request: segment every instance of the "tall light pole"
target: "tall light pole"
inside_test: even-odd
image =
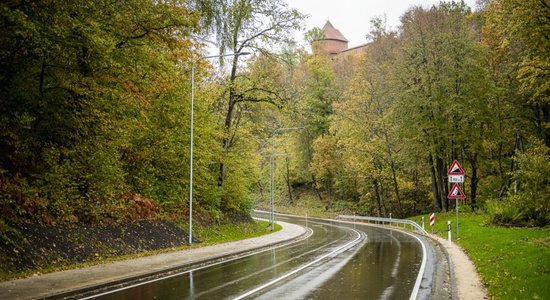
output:
[[[275,220],[274,213],[274,171],[275,149],[275,137],[279,132],[288,131],[299,130],[305,128],[303,127],[290,127],[288,128],[278,128],[274,130],[271,139],[272,137],[272,145],[271,166],[271,177],[270,175],[271,182],[270,186],[271,190],[270,197],[271,195],[271,212],[270,219],[272,227],[272,231],[274,231]]]
[[[189,192],[189,245],[192,245],[192,210],[193,188],[193,164],[194,128],[194,77],[196,65],[200,60],[213,58],[217,58],[231,56],[235,56],[246,55],[251,54],[248,52],[238,52],[234,53],[218,55],[204,56],[196,59],[192,62],[191,83],[191,103],[190,126],[190,169]]]

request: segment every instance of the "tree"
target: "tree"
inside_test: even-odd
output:
[[[0,165],[3,179],[19,186],[18,196],[8,195],[12,204],[2,203],[4,209],[38,221],[51,222],[76,221],[101,222],[107,219],[124,221],[128,205],[126,195],[143,189],[126,178],[129,158],[144,153],[131,147],[131,135],[142,125],[150,107],[164,101],[179,99],[176,83],[182,79],[176,62],[188,59],[191,43],[187,37],[196,27],[198,19],[180,2],[164,3],[135,0],[131,1],[88,1],[8,2],[0,4],[2,19],[0,43],[4,46],[0,52],[0,98],[2,102],[0,110]]]
[[[522,145],[533,137],[540,139],[548,146],[549,98],[548,86],[549,66],[550,58],[546,50],[549,46],[547,33],[550,25],[546,17],[549,12],[549,8],[545,1],[519,1],[504,0],[500,1],[491,1],[486,5],[482,15],[485,21],[482,30],[482,38],[490,53],[487,68],[498,91],[492,99],[495,107],[498,111],[499,140],[495,150],[498,160],[497,168],[501,182],[498,196],[501,200],[511,188],[513,184],[516,191],[519,182],[511,177],[518,167],[515,154],[526,150]]]
[[[224,53],[228,50],[237,53],[252,49],[261,53],[269,54],[271,49],[289,40],[292,30],[298,28],[303,16],[293,9],[288,9],[286,3],[280,0],[236,0],[204,1],[197,1],[197,5],[208,12],[204,21],[211,32],[215,34],[220,53]],[[224,155],[229,155],[232,146],[231,138],[236,132],[236,117],[246,102],[257,102],[262,100],[240,92],[235,87],[237,77],[239,56],[232,57],[228,89],[226,99],[224,128],[225,132],[222,142]],[[226,165],[222,159],[219,171],[219,186],[223,188],[226,178]]]
[[[334,182],[340,169],[341,163],[341,158],[337,149],[336,139],[334,136],[328,135],[322,135],[316,138],[312,146],[313,150],[313,154],[310,165],[311,172],[316,180],[317,188],[324,188],[327,192],[329,205],[333,204],[334,198],[334,191],[333,193]]]
[[[481,65],[482,52],[478,50],[475,33],[468,17],[471,11],[463,4],[451,2],[432,7],[429,11],[417,7],[408,11],[402,18],[401,39],[402,39],[400,76],[403,89],[397,115],[402,119],[401,132],[415,151],[425,152],[431,176],[434,210],[449,209],[450,205],[446,198],[448,191],[446,180],[447,162],[465,155],[468,159],[472,168],[471,195],[472,206],[476,206],[477,162],[481,144],[488,126],[491,126],[490,111],[486,104],[489,85]]]
[[[499,201],[490,201],[488,206],[493,222],[500,224],[517,225],[540,225],[548,223],[547,213],[543,207],[548,206],[540,201],[545,197],[546,189],[540,186],[537,176],[545,174],[540,168],[547,164],[543,154],[548,152],[549,92],[548,86],[550,57],[547,50],[549,46],[548,32],[550,25],[547,17],[550,12],[550,8],[546,1],[530,1],[496,0],[487,2],[481,15],[483,18],[482,39],[489,52],[487,68],[497,91],[491,99],[498,113],[498,139],[491,150],[498,159],[495,166],[500,182],[499,188],[494,195]]]
[[[312,162],[315,151],[313,144],[320,136],[329,135],[330,123],[330,116],[333,114],[332,107],[333,102],[339,98],[341,91],[336,75],[332,68],[330,58],[320,55],[313,55],[304,59],[303,63],[300,67],[295,78],[297,87],[296,88],[298,95],[292,109],[295,114],[295,121],[306,128],[301,136],[300,143],[305,148],[300,159],[304,164],[304,166],[309,166]],[[302,179],[306,182],[313,182],[320,199],[322,197],[318,189],[332,190],[333,186],[324,186],[320,183],[312,172],[304,172],[304,176],[310,177]]]
[[[494,53],[508,57],[507,61],[511,64],[512,73],[525,98],[523,105],[527,106],[531,111],[530,119],[534,121],[537,137],[544,140],[547,146],[550,146],[550,130],[547,125],[550,120],[550,55],[547,51],[550,47],[550,39],[548,35],[550,31],[550,22],[548,18],[550,11],[550,4],[543,0],[520,1],[516,0],[494,0],[486,7],[487,23],[485,28],[486,32],[494,34],[497,40]]]

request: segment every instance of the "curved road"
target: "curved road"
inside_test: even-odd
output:
[[[308,227],[310,236],[296,242],[247,255],[182,271],[169,277],[132,287],[127,287],[91,297],[98,299],[197,299],[243,299],[248,298],[263,299],[400,299],[449,298],[449,293],[445,291],[445,280],[435,279],[447,273],[443,264],[437,262],[442,256],[433,245],[424,239],[399,231],[353,223],[334,222],[327,220],[307,220],[298,217],[280,216],[277,219]]]

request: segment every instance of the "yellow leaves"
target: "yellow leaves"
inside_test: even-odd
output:
[[[517,78],[522,85],[521,87],[533,96],[529,99],[534,103],[550,104],[550,97],[548,97],[550,90],[550,60],[547,58],[536,57],[534,58],[527,58],[522,62],[517,74]]]
[[[134,82],[130,81],[126,81],[122,83],[123,88],[130,92],[134,93],[138,91],[139,89],[137,85]]]
[[[486,10],[487,22],[483,29],[484,40],[490,48],[502,49],[497,54],[502,60],[508,64],[515,74],[515,77],[521,85],[523,93],[529,95],[530,102],[548,105],[550,101],[548,94],[550,87],[550,55],[548,51],[550,44],[547,36],[550,31],[550,23],[548,19],[550,8],[544,1],[530,0],[498,0],[491,3]]]
[[[340,165],[336,147],[336,139],[334,136],[326,135],[321,135],[314,141],[312,146],[313,150],[313,156],[310,165],[311,171],[319,178],[329,179],[336,174],[336,170],[338,169]]]

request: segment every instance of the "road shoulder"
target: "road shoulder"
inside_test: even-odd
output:
[[[449,244],[448,240],[446,240],[434,234],[429,234],[430,237],[440,243],[448,253],[452,263],[455,283],[457,289],[458,299],[488,299],[487,293],[477,272],[473,263],[461,248],[460,246],[454,243]]]

